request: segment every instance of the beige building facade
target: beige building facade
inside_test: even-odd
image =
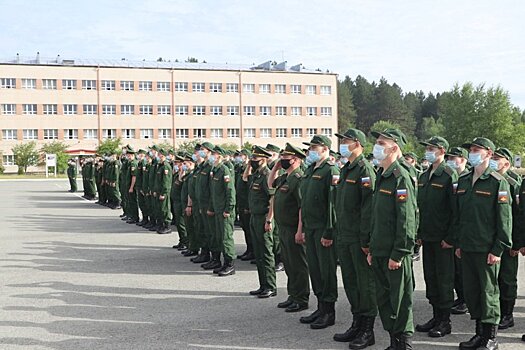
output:
[[[299,145],[315,134],[325,134],[335,141],[334,134],[337,130],[337,75],[306,70],[299,65],[288,68],[285,63],[274,65],[268,62],[259,66],[241,66],[194,63],[64,60],[41,61],[17,61],[0,61],[0,150],[7,171],[16,171],[11,148],[18,143],[35,140],[39,146],[57,140],[67,143],[72,151],[93,151],[102,140],[121,137],[123,143],[138,148],[161,142],[173,145],[196,139],[207,140],[215,144],[232,143],[240,146],[246,142],[263,145],[270,143],[282,146],[287,142]]]

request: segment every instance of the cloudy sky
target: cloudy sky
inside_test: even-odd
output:
[[[259,63],[269,60],[286,60],[290,64],[302,63],[308,68],[330,69],[344,77],[362,75],[371,80],[377,80],[382,76],[398,84],[406,91],[420,90],[437,92],[450,89],[454,83],[470,82],[501,86],[509,91],[513,103],[525,109],[525,2],[518,0],[327,0],[323,1],[271,0],[260,1],[244,0],[125,0],[72,0],[68,1],[48,0],[0,0],[0,59],[17,55],[32,56],[38,51],[45,57],[53,57],[59,54],[64,58],[119,58],[155,60],[159,57],[182,60],[190,56],[216,63]]]

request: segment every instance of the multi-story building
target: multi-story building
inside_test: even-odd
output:
[[[103,139],[119,138],[137,148],[157,143],[166,142],[174,146],[182,142],[194,139],[208,140],[216,144],[233,143],[240,146],[246,142],[257,144],[273,143],[282,147],[286,142],[300,144],[318,133],[332,137],[337,129],[337,87],[335,74],[306,70],[300,65],[289,67],[284,63],[276,65],[269,62],[258,66],[223,64],[156,62],[133,62],[125,60],[46,60],[38,58],[31,60],[0,60],[0,151],[3,155],[3,162],[8,171],[14,171],[12,148],[15,144],[30,140],[37,140],[38,146],[54,140],[60,140],[76,150],[94,150]]]

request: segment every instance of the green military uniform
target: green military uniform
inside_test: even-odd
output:
[[[151,193],[150,200],[150,220],[151,224],[149,228],[151,230],[156,230],[161,223],[160,218],[160,214],[158,196],[158,190],[157,175],[158,167],[160,166],[158,157],[153,157],[148,173],[149,179],[148,178],[150,193]]]
[[[338,184],[340,171],[336,164],[326,159],[322,161],[314,160],[315,163],[306,170],[301,187],[301,202],[303,229],[305,234],[306,244],[306,253],[312,287],[314,293],[318,301],[318,316],[312,320],[308,319],[306,323],[312,323],[311,328],[322,328],[331,325],[335,322],[335,312],[334,305],[337,299],[336,254],[334,245],[326,247],[321,244],[321,239],[333,240],[335,236],[335,205],[336,185]],[[322,135],[317,135],[306,145],[313,146],[319,145],[330,148],[331,144],[330,139]]]
[[[127,215],[131,220],[129,220],[135,223],[139,221],[138,203],[137,190],[137,184],[139,172],[139,167],[138,160],[134,156],[134,150],[127,151],[133,154],[133,159],[127,162],[129,163],[126,178],[126,184],[127,204],[128,208]],[[135,184],[132,192],[129,192],[134,177],[135,179]]]
[[[144,224],[144,220],[146,216],[144,212],[145,204],[145,200],[143,188],[144,180],[143,181],[144,173],[144,169],[145,159],[143,158],[137,161],[137,170],[135,186],[135,190],[137,194],[137,205],[139,210],[142,215],[143,222],[141,222],[142,226]],[[141,149],[137,152],[142,155],[146,152]]]
[[[96,203],[101,203],[105,202],[103,191],[103,183],[102,185],[103,179],[103,162],[101,158],[97,163],[95,167],[95,178],[96,188],[98,195],[98,202]]]
[[[417,238],[422,240],[424,249],[423,260],[424,275],[426,286],[426,296],[433,308],[433,317],[429,322],[417,326],[416,330],[426,332],[435,337],[443,336],[450,333],[450,310],[454,302],[454,272],[453,225],[453,211],[455,200],[454,191],[458,177],[455,171],[443,161],[434,170],[434,163],[421,175],[419,179],[417,196],[420,216]],[[420,144],[427,146],[440,148],[448,151],[449,144],[444,138],[436,136]],[[450,245],[450,248],[442,248],[443,241]]]
[[[123,215],[127,217],[129,216],[129,210],[128,203],[129,193],[128,193],[130,181],[130,162],[124,154],[121,158],[121,168],[119,182],[119,189],[121,196],[121,204],[123,211]],[[122,151],[127,153],[127,147]]]
[[[195,181],[195,194],[197,198],[199,212],[195,214],[199,215],[198,222],[199,220],[199,232],[201,235],[200,241],[201,247],[204,251],[211,251],[211,245],[212,229],[210,225],[213,219],[207,215],[207,208],[209,208],[210,194],[209,190],[210,184],[210,174],[212,170],[212,166],[206,161],[205,161],[199,165],[199,169]],[[216,251],[220,248],[214,247]]]
[[[94,199],[96,196],[95,167],[92,158],[87,158],[90,160],[85,162],[82,171],[84,182],[84,191],[86,199]]]
[[[70,186],[70,192],[76,192],[77,190],[77,184],[76,180],[77,174],[76,164],[72,162],[68,163],[67,174],[69,180]]]
[[[100,188],[99,198],[98,203],[102,205],[108,205],[108,191],[107,187],[106,178],[107,170],[109,162],[109,156],[104,156],[101,169],[100,170],[101,181]]]
[[[304,306],[308,305],[310,291],[308,269],[306,258],[306,250],[304,244],[297,244],[295,240],[295,236],[298,231],[301,203],[301,193],[300,189],[303,172],[299,166],[289,174],[285,172],[276,179],[273,184],[275,191],[273,202],[274,219],[279,227],[281,254],[287,277],[287,291],[291,302]],[[287,144],[282,154],[292,155],[304,160],[305,156],[301,150]]]
[[[500,321],[500,307],[498,281],[500,264],[488,265],[487,261],[489,253],[500,257],[506,249],[511,248],[512,216],[510,190],[508,182],[498,173],[488,167],[474,183],[474,176],[475,168],[465,175],[460,176],[456,193],[458,210],[455,221],[457,228],[457,245],[460,250],[465,299],[472,319],[476,320],[476,335],[486,340],[495,338],[495,330]],[[494,145],[490,140],[483,138],[476,138],[473,142],[462,146],[468,149],[473,145],[487,149],[494,150]]]
[[[408,344],[414,331],[412,306],[413,278],[411,258],[415,242],[416,230],[416,210],[417,206],[416,191],[411,177],[407,170],[396,160],[386,169],[380,168],[377,176],[372,206],[372,224],[370,244],[370,251],[376,284],[376,298],[380,316],[384,329],[390,333],[391,339],[394,344],[398,342]],[[403,133],[395,129],[388,129],[380,133],[372,132],[374,137],[382,136],[395,141],[401,149],[407,141]],[[388,267],[390,259],[401,264],[400,268],[391,271]]]
[[[202,169],[206,164],[206,162],[202,162],[195,165],[194,171],[190,175],[192,179],[188,185],[188,194],[192,201],[192,213],[195,235],[195,240],[197,247],[201,249],[199,254],[192,262],[205,262],[210,260],[210,255],[209,246],[204,229],[204,224],[201,213],[201,204],[199,201],[199,196],[200,188],[198,188],[197,183]],[[196,145],[196,150],[200,149],[200,145]],[[207,208],[203,205],[202,207]]]
[[[187,236],[187,252],[186,256],[194,255],[199,249],[198,241],[196,235],[194,221],[193,216],[186,216],[185,210],[188,205],[188,199],[193,179],[193,171],[186,171],[182,178],[181,201],[181,206],[183,209],[183,218],[185,225]],[[191,157],[187,156],[185,160],[191,160]]]
[[[121,198],[119,189],[120,167],[120,162],[114,158],[109,161],[107,169],[106,179],[107,183],[107,188],[108,200],[111,208],[116,209],[120,207]]]
[[[369,248],[372,213],[372,197],[374,189],[376,176],[373,167],[366,159],[363,153],[348,162],[342,167],[340,179],[337,189],[336,203],[337,225],[336,246],[342,274],[344,288],[350,305],[354,320],[352,324],[354,331],[348,330],[357,337],[357,329],[364,328],[367,321],[373,325],[373,321],[377,315],[377,305],[375,297],[375,281],[373,271],[368,262],[362,248]],[[366,143],[365,134],[356,129],[350,129],[343,134],[336,134],[337,137],[357,141],[364,147]],[[348,338],[343,341],[350,341],[351,334],[346,337],[342,333],[338,338]]]
[[[250,215],[248,201],[248,196],[249,192],[248,183],[242,180],[243,175],[247,165],[243,163],[236,164],[235,175],[236,203],[236,208],[239,219],[239,222],[244,234],[246,245],[246,252],[242,255],[238,257],[242,260],[248,259],[253,257],[253,247],[252,238],[250,230]],[[251,157],[251,152],[248,150],[242,150],[247,157]]]
[[[146,228],[149,225],[151,225],[151,196],[152,196],[150,188],[150,181],[149,181],[151,165],[152,163],[149,155],[143,160],[142,167],[142,191],[141,193],[143,198],[138,200],[143,200],[141,207],[143,218],[141,225]]]
[[[273,228],[274,244],[273,250],[276,263],[276,268],[280,262],[282,267],[281,248],[280,239],[279,226],[275,223]],[[265,149],[271,152],[278,153],[282,152],[280,148],[272,144],[267,144]],[[278,160],[276,159],[269,162],[267,166],[271,171]],[[282,169],[279,172],[279,176],[284,172]]]
[[[176,225],[179,238],[179,242],[178,244],[181,249],[187,247],[188,243],[188,238],[186,228],[186,223],[183,216],[184,216],[185,205],[182,205],[181,195],[183,186],[183,179],[179,175],[179,170],[175,165],[173,168],[173,180],[171,192],[172,210],[174,217]],[[180,156],[176,156],[176,160],[181,161],[185,160]],[[187,205],[187,199],[183,202]]]
[[[159,233],[168,233],[169,229],[171,222],[171,201],[170,199],[173,173],[169,161],[165,160],[160,162],[157,170],[156,179],[155,183],[157,184],[157,195],[160,214],[159,219],[160,230],[156,231]],[[167,156],[167,152],[163,150],[158,151],[163,155]]]

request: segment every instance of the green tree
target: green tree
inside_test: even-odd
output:
[[[69,156],[66,152],[68,145],[60,141],[53,141],[43,145],[40,151],[44,154],[56,154],[57,160],[57,172],[62,174],[66,172],[67,167],[67,163]],[[41,165],[45,165],[45,161],[44,163]]]
[[[234,143],[222,143],[224,144],[220,144],[219,146],[226,150],[231,151],[236,151],[238,149],[238,145]]]
[[[355,82],[351,83],[351,92],[353,100],[353,104],[356,112],[356,118],[355,123],[356,127],[366,133],[370,131],[371,126],[375,123],[374,112],[373,113],[375,100],[374,93],[375,87],[375,83],[370,83],[363,77],[359,75],[356,77]],[[345,81],[349,81],[349,79],[345,79]]]
[[[352,95],[351,88],[351,79],[347,76],[344,81],[340,82],[338,80],[338,87],[337,91],[338,95],[338,131],[343,133],[355,124],[356,113],[354,108]]]
[[[182,142],[176,146],[178,147],[176,148],[178,152],[184,152],[192,154],[194,153],[195,146],[199,143],[201,143],[201,140],[195,139],[197,140],[187,141]]]
[[[191,63],[198,63],[198,59],[197,59],[193,57],[188,57],[186,61],[184,62]]]
[[[5,167],[3,163],[3,154],[4,153],[0,152],[0,174],[4,174],[5,170]]]
[[[443,123],[441,118],[435,119],[432,117],[423,118],[421,127],[420,136],[421,139],[427,139],[433,136],[439,135],[440,136],[445,135],[446,131],[445,125]]]
[[[26,174],[28,166],[34,166],[38,164],[39,154],[36,148],[36,144],[35,140],[30,142],[22,143],[15,145],[12,149],[13,154],[15,159],[15,163],[18,167],[18,174]]]
[[[121,152],[120,148],[121,148],[122,141],[120,137],[115,139],[107,139],[101,142],[97,148],[96,147],[96,152],[101,155],[106,154],[120,153]]]
[[[381,78],[380,82],[375,91],[375,111],[374,115],[376,120],[389,120],[399,125],[399,128],[408,136],[413,135],[415,130],[415,121],[414,116],[410,114],[402,99],[402,91],[400,87],[395,84],[392,85],[388,84],[387,79]]]

